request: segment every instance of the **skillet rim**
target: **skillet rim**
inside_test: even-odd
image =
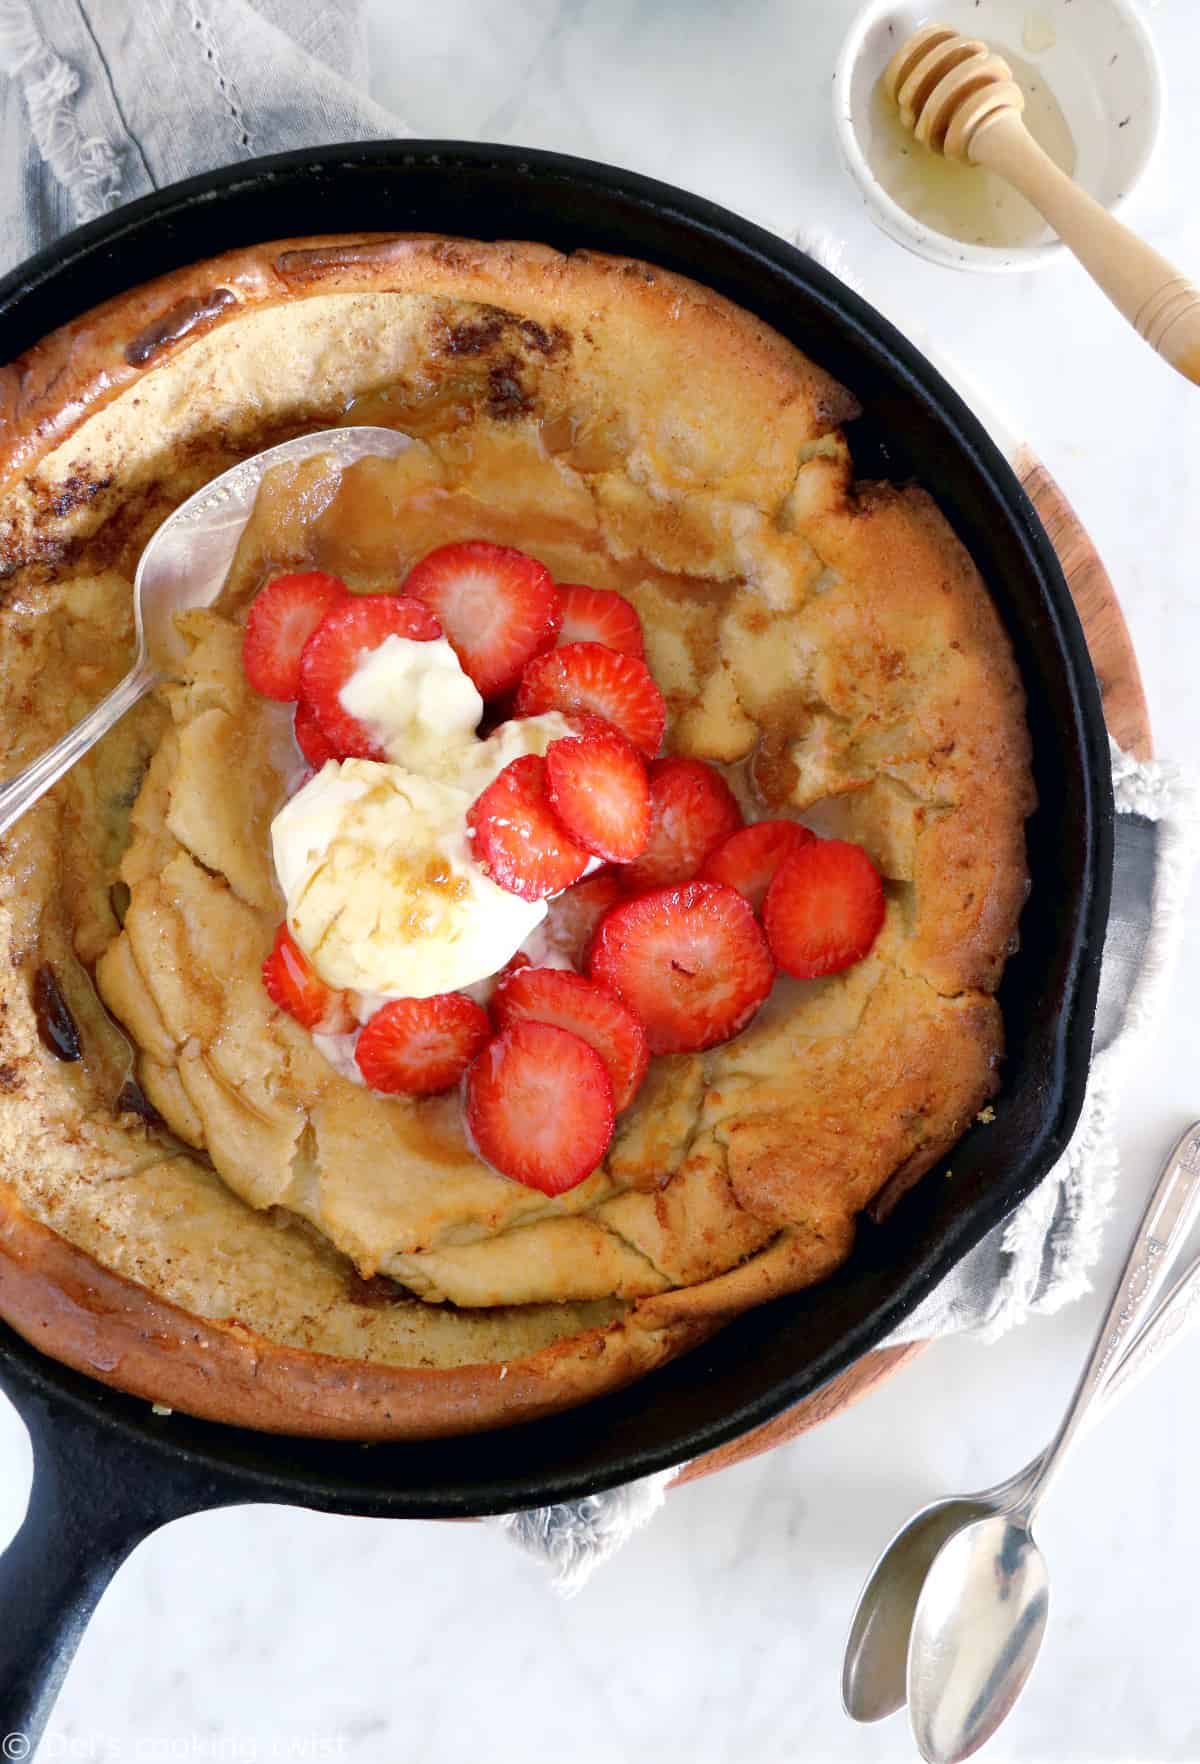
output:
[[[188,216],[250,194],[261,205],[279,181],[386,168],[509,179],[509,199],[519,202],[522,186],[560,186],[568,196],[624,201],[698,248],[724,249],[771,281],[786,283],[852,336],[854,346],[931,412],[1010,529],[1051,630],[1064,673],[1081,773],[1086,854],[1075,917],[1064,943],[1066,968],[1048,1083],[1047,1124],[1034,1155],[997,1174],[979,1202],[951,1221],[893,1292],[830,1347],[761,1393],[664,1446],[621,1441],[602,1467],[510,1473],[458,1486],[442,1481],[423,1489],[394,1489],[384,1476],[356,1474],[344,1460],[362,1447],[251,1433],[178,1415],[165,1430],[147,1406],[47,1360],[5,1327],[0,1335],[0,1374],[12,1393],[65,1403],[63,1415],[135,1436],[151,1455],[231,1482],[229,1499],[290,1501],[344,1511],[424,1517],[494,1513],[576,1497],[682,1462],[735,1438],[815,1390],[893,1330],[958,1260],[1027,1195],[1064,1148],[1082,1105],[1111,880],[1112,803],[1106,732],[1091,660],[1057,557],[1014,473],[974,416],[921,353],[855,293],[797,249],[706,199],[621,169],[542,150],[449,141],[376,141],[302,149],[217,170],[155,192],[64,237],[0,281],[0,356],[9,359],[55,327],[118,291],[207,254],[186,246]],[[496,1443],[572,1422],[570,1413],[555,1420],[464,1439]],[[168,254],[152,268],[121,272],[147,237]],[[371,1457],[430,1452],[425,1444],[372,1447]],[[700,1347],[675,1363],[699,1371],[711,1350]],[[630,1388],[643,1393],[665,1377],[660,1371]],[[586,1407],[618,1406],[628,1392]],[[572,216],[569,223],[586,235],[589,221]],[[282,230],[257,228],[257,240]],[[463,1441],[435,1442],[444,1452]],[[381,216],[400,229],[404,218]]]

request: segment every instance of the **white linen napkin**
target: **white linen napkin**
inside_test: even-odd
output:
[[[122,203],[207,168],[290,148],[352,139],[405,136],[413,131],[366,96],[367,59],[360,0],[102,0],[0,0],[0,275],[68,229]],[[1182,904],[1197,845],[1193,794],[1172,767],[1132,760],[1113,746],[1113,771],[1118,813],[1113,904],[1103,963],[1094,1067],[1082,1116],[1068,1152],[1027,1203],[970,1254],[892,1339],[899,1341],[965,1331],[990,1339],[1034,1312],[1051,1312],[1086,1290],[1118,1179],[1112,1116],[1122,1076],[1163,989],[1182,928]],[[601,1495],[495,1521],[548,1563],[564,1591],[578,1590],[595,1567],[658,1509],[673,1472]],[[849,281],[829,241],[797,240]],[[992,423],[1003,448],[1011,445],[1001,423]],[[988,422],[977,393],[968,400]]]

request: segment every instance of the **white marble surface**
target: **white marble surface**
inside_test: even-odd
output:
[[[371,1764],[428,1757],[454,1764],[486,1756],[495,1764],[606,1764],[649,1757],[692,1764],[913,1758],[903,1718],[866,1731],[843,1719],[837,1693],[841,1640],[857,1586],[877,1547],[916,1504],[950,1488],[982,1486],[1024,1460],[1052,1429],[1095,1321],[1096,1300],[986,1347],[944,1342],[855,1411],[771,1456],[670,1497],[665,1512],[571,1604],[561,1603],[535,1566],[491,1529],[341,1520],[274,1508],[193,1517],[148,1540],[106,1594],[70,1673],[43,1755],[86,1759],[344,1757]],[[1031,439],[1075,501],[1117,580],[1140,654],[1162,754],[1200,760],[1200,705],[1192,684],[1200,626],[1200,398],[1155,361],[1070,265],[1029,278],[963,279],[911,258],[872,229],[834,161],[826,87],[850,0],[453,0],[371,0],[375,93],[420,132],[547,145],[638,168],[694,188],[789,233],[824,228],[842,237],[852,271],[895,322],[930,329]],[[1200,1544],[1194,1468],[1200,1460],[1200,1414],[1189,1397],[1200,1369],[1197,1338],[1079,1455],[1041,1525],[1056,1587],[1050,1635],[1032,1687],[988,1755],[998,1761],[1200,1760],[1193,1585]],[[1125,1199],[1107,1246],[1110,1269],[1161,1148],[1200,1107],[1200,936],[1190,937],[1154,1044],[1129,1084],[1120,1124]],[[1150,14],[1166,61],[1170,106],[1165,150],[1131,217],[1168,254],[1200,271],[1200,221],[1192,176],[1200,155],[1200,14],[1193,0],[1163,0]],[[24,1435],[0,1413],[0,1536],[16,1523],[27,1479]]]

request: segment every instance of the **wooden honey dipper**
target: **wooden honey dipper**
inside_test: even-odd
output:
[[[1138,333],[1189,381],[1200,385],[1200,291],[1169,262],[1107,212],[1056,165],[1029,133],[1021,115],[1025,100],[1005,60],[982,43],[943,25],[926,25],[914,33],[893,56],[884,74],[885,89],[898,105],[902,122],[929,149],[988,168],[1014,186],[1041,214]]]

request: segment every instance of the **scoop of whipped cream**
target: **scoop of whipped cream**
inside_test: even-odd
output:
[[[277,814],[271,826],[273,854],[289,927],[321,977],[332,986],[367,995],[371,1010],[389,997],[425,997],[470,986],[500,969],[545,918],[545,902],[526,902],[496,885],[472,856],[465,817],[474,799],[510,761],[527,753],[544,754],[550,742],[570,732],[566,720],[556,713],[505,722],[485,741],[474,734],[484,704],[445,639],[424,643],[393,636],[364,659],[338,695],[344,708],[365,724],[388,761],[329,761]]]

